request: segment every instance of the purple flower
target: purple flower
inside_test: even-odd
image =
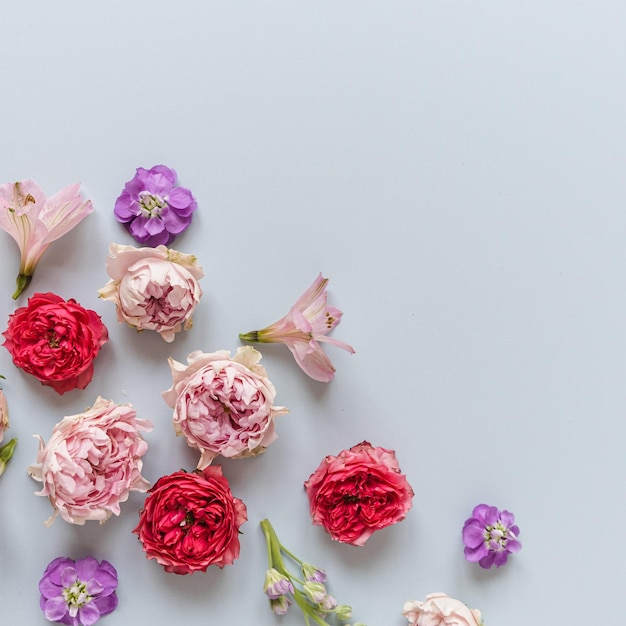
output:
[[[509,553],[517,553],[523,545],[518,541],[519,527],[514,524],[515,519],[513,514],[505,510],[501,511],[496,507],[480,504],[473,509],[472,517],[466,520],[462,532],[462,537],[465,548],[464,552],[466,560],[472,562],[478,562],[481,567],[487,569],[493,566],[499,567],[505,564]]]
[[[270,599],[270,605],[273,612],[277,615],[283,615],[287,614],[289,606],[292,604],[291,600],[285,595]]]
[[[175,237],[187,228],[197,207],[197,202],[188,189],[176,186],[176,171],[163,165],[157,165],[149,169],[137,168],[135,177],[126,183],[124,190],[115,202],[114,213],[116,217],[139,243],[152,247],[160,245],[169,245]]]
[[[322,583],[311,581],[305,581],[302,587],[304,592],[309,600],[314,604],[318,604],[323,603],[327,596],[327,591],[325,585]]]
[[[39,583],[40,597],[40,607],[49,621],[73,626],[91,626],[101,617],[110,613],[117,607],[118,599],[115,592],[118,582],[116,569],[106,560],[99,561],[93,557],[88,557],[75,561],[69,558],[59,557],[49,563]]]
[[[294,594],[294,588],[289,578],[279,572],[275,568],[271,568],[266,571],[266,575],[264,587],[264,591],[269,599],[277,599],[288,593]]]
[[[325,571],[314,566],[308,563],[302,563],[301,568],[304,577],[306,581],[310,581],[324,583],[327,579],[327,575]]]

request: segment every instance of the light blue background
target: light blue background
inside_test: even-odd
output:
[[[331,592],[369,626],[403,626],[402,603],[442,590],[482,610],[486,626],[609,623],[623,595],[624,491],[626,199],[626,4],[615,1],[327,1],[305,2],[41,1],[4,3],[0,11],[0,183],[32,178],[49,194],[78,181],[96,211],[46,253],[28,292],[53,291],[101,314],[111,336],[95,363],[96,375],[88,388],[61,396],[15,368],[6,349],[0,353],[17,452],[0,483],[0,594],[3,624],[45,624],[38,607],[37,583],[46,564],[57,555],[106,557],[120,570],[119,609],[101,624],[301,624],[301,616],[273,617],[262,591],[266,551],[258,522],[267,515],[288,548],[329,571]],[[171,383],[167,356],[182,360],[193,350],[237,349],[238,334],[279,319],[321,270],[330,280],[330,300],[345,312],[335,336],[355,346],[355,356],[327,348],[338,374],[329,386],[306,379],[282,345],[263,348],[264,362],[290,415],[278,419],[278,439],[261,458],[222,463],[235,494],[249,506],[239,559],[233,566],[187,577],[169,575],[145,557],[132,531],[144,497],[136,493],[105,526],[42,525],[52,510],[25,471],[36,455],[35,432],[47,439],[55,422],[92,404],[97,395],[135,405],[139,416],[154,421],[144,468],[148,480],[194,464],[196,456],[173,432],[171,412],[159,395]],[[98,300],[96,292],[108,280],[103,266],[109,242],[133,243],[112,215],[113,203],[136,167],[173,166],[200,203],[192,226],[173,246],[197,255],[206,272],[194,328],[168,345],[153,333],[139,334],[117,323],[113,304]],[[364,440],[393,449],[416,494],[408,519],[373,536],[363,549],[336,543],[310,521],[302,484],[323,457]],[[524,548],[504,569],[485,571],[464,561],[459,529],[479,501],[515,511]],[[0,232],[0,327],[17,305],[10,299],[20,258],[13,240]]]

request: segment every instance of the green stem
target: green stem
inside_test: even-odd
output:
[[[294,589],[293,598],[299,607],[306,622],[308,625],[310,617],[316,624],[322,626],[328,626],[328,622],[320,617],[315,611],[303,593],[298,589]]]
[[[293,595],[294,599],[300,608],[302,612],[305,619],[307,626],[309,623],[309,618],[312,618],[315,622],[321,626],[328,626],[328,622],[327,622],[314,612],[313,608],[307,600],[305,595],[296,588]]]
[[[260,341],[258,335],[259,331],[250,331],[246,333],[241,333],[239,334],[239,338],[244,341],[253,342],[258,342]]]
[[[281,544],[271,524],[268,519],[265,519],[260,522],[265,538],[268,549],[268,559],[269,567],[276,569],[286,576],[291,577],[290,573],[285,566],[281,553]]]
[[[302,565],[302,561],[282,546],[271,524],[268,519],[263,519],[260,524],[264,534],[268,551],[268,559],[269,567],[275,569],[292,580],[304,585],[304,582],[299,579],[286,569],[282,555],[283,552]],[[314,608],[309,602],[305,594],[298,589],[294,587],[293,597],[302,612],[306,626],[310,626],[310,618],[320,626],[329,626],[327,622],[318,615]]]
[[[26,275],[19,273],[16,279],[16,286],[17,284],[16,290],[12,296],[13,299],[17,299],[22,292],[28,287],[32,279],[32,275]]]
[[[295,555],[281,544],[282,551],[287,555],[293,560],[301,566],[304,562],[301,560]]]
[[[271,540],[265,528],[263,528],[264,536],[265,536],[267,553],[268,563],[268,567],[271,568],[273,567],[273,559],[271,545]]]
[[[279,546],[280,551],[290,557],[296,563],[301,566],[303,565],[303,561],[300,559],[283,545],[279,540],[269,520],[265,519],[260,523],[263,529],[266,536],[266,540],[267,542],[271,541]],[[272,537],[268,540],[268,536]]]

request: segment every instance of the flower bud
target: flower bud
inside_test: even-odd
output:
[[[288,612],[288,608],[291,603],[289,599],[285,594],[276,598],[270,599],[270,604],[273,612],[277,615],[284,615]]]
[[[323,583],[327,581],[327,576],[325,571],[314,566],[308,563],[303,563],[301,567],[302,572],[304,577],[306,581],[310,581]]]
[[[281,598],[285,594],[289,593],[293,594],[294,590],[293,585],[287,577],[274,568],[270,568],[266,572],[264,587],[264,591],[268,597],[272,600]]]
[[[331,611],[337,606],[337,602],[335,598],[331,595],[327,594],[321,602],[319,607],[325,611]]]
[[[339,620],[346,622],[351,619],[352,615],[352,608],[348,605],[339,605],[335,608],[335,612]]]
[[[310,601],[316,604],[322,603],[325,599],[327,595],[326,589],[324,584],[318,582],[310,581],[306,581],[302,587],[304,592]]]
[[[6,444],[0,448],[0,477],[4,472],[8,463],[12,457],[17,443],[17,439],[13,438]]]

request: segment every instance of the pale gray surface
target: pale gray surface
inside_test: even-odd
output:
[[[99,312],[111,332],[89,388],[60,396],[14,368],[7,351],[0,349],[0,364],[19,448],[0,484],[0,553],[2,624],[45,624],[38,607],[37,582],[47,562],[58,555],[107,557],[120,569],[119,608],[104,624],[300,624],[299,614],[275,619],[262,593],[265,549],[258,521],[269,515],[286,546],[330,571],[331,591],[369,626],[402,626],[402,603],[441,589],[482,610],[487,626],[608,623],[623,592],[624,545],[618,536],[626,521],[623,493],[625,391],[626,89],[624,79],[626,7],[622,2],[445,1],[192,2],[188,1],[5,2],[0,10],[0,183],[33,177],[50,195],[68,183],[81,182],[96,211],[45,256],[28,293],[52,290]],[[240,559],[231,567],[185,578],[167,574],[144,557],[133,530],[143,498],[136,493],[105,526],[42,525],[51,509],[25,471],[37,452],[34,432],[47,438],[55,422],[92,404],[97,395],[134,404],[139,415],[155,422],[144,471],[149,480],[193,464],[196,457],[174,433],[160,392],[170,386],[167,356],[183,360],[191,350],[236,349],[238,334],[279,318],[320,271],[330,278],[331,301],[345,311],[335,336],[355,345],[355,356],[329,348],[338,375],[329,386],[306,379],[282,345],[263,349],[265,364],[290,415],[278,420],[278,439],[261,458],[223,463],[234,492],[249,506]],[[138,334],[116,322],[113,304],[97,300],[109,241],[133,242],[112,216],[113,202],[137,166],[174,166],[201,205],[191,228],[174,247],[197,255],[205,269],[204,295],[192,329],[168,346],[156,334]],[[365,439],[394,450],[417,495],[406,521],[377,534],[361,549],[336,543],[311,523],[302,484],[322,458]],[[485,572],[463,560],[460,528],[474,505],[483,501],[515,511],[524,548],[503,570]],[[0,232],[0,318],[5,329],[19,256],[12,239]]]

